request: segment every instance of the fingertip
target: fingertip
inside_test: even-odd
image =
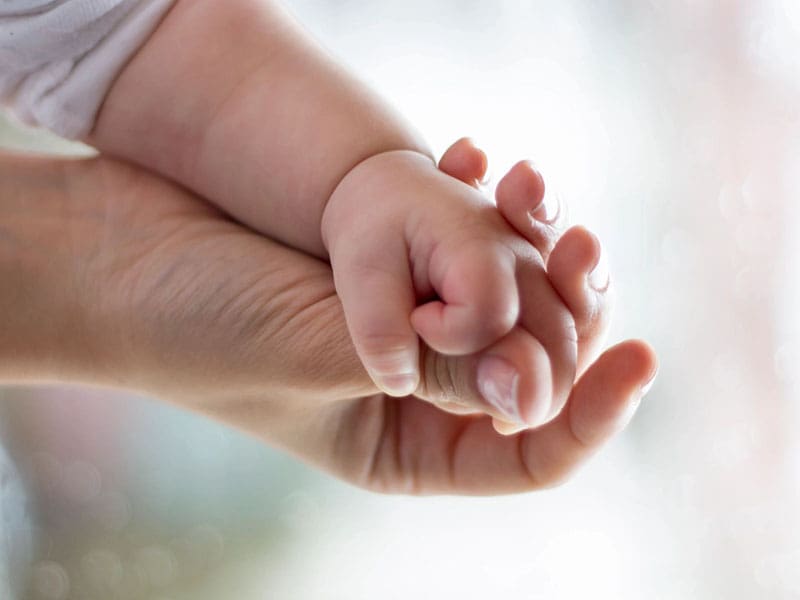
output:
[[[462,137],[449,147],[442,156],[438,166],[441,171],[465,183],[474,186],[483,181],[486,175],[488,167],[488,159],[485,153],[475,145],[474,141],[468,137]]]
[[[628,370],[629,388],[627,395],[619,405],[616,418],[611,420],[612,424],[605,434],[606,438],[625,429],[638,411],[642,401],[654,384],[658,370],[658,361],[654,349],[648,344],[640,340],[630,340],[617,346],[619,352],[626,352],[626,357],[629,364]]]
[[[544,201],[547,194],[547,187],[543,175],[533,161],[529,160],[523,160],[518,163],[519,169],[524,177],[526,183],[526,187],[532,199],[541,206]]]
[[[629,340],[618,344],[604,352],[578,381],[573,388],[568,407],[558,418],[539,429],[522,432],[520,440],[520,452],[534,487],[538,489],[559,484],[606,442],[627,425],[637,408],[643,391],[655,375],[658,364],[655,353],[650,345],[640,340]]]
[[[553,393],[550,358],[540,342],[525,332],[517,329],[486,352],[479,360],[476,371],[477,388],[493,415],[504,422],[522,428],[530,428],[537,427],[545,423],[551,410]]]
[[[548,276],[555,289],[568,307],[574,319],[581,349],[593,348],[605,332],[613,303],[613,295],[608,293],[610,286],[610,278],[606,260],[599,241],[595,235],[583,227],[575,226],[565,232],[554,248],[548,260],[547,267]]]
[[[631,396],[636,394],[651,382],[658,372],[658,360],[655,350],[647,342],[637,339],[633,339],[618,343],[607,349],[582,377],[578,385],[585,382],[587,386],[596,387],[617,392],[623,396]]]
[[[628,355],[631,363],[631,370],[632,376],[637,377],[642,391],[644,395],[652,386],[657,376],[659,368],[659,363],[656,351],[651,345],[644,341],[638,340],[629,340],[617,345],[617,348],[622,347]]]
[[[607,255],[602,246],[598,238],[592,233],[587,230],[586,235],[591,238],[594,248],[592,254],[592,265],[588,271],[587,280],[589,285],[596,291],[600,293],[604,293],[609,289],[611,282],[610,272]]]
[[[495,200],[498,209],[505,219],[514,230],[537,249],[542,258],[546,260],[559,236],[560,222],[558,216],[560,209],[556,210],[556,217],[550,221],[546,216],[550,214],[551,208],[541,208],[545,202],[545,183],[541,175],[529,161],[520,161],[499,181],[495,193]]]
[[[658,362],[655,352],[649,344],[640,340],[628,340],[609,348],[587,371],[575,386],[571,400],[570,417],[571,427],[576,437],[588,446],[598,445],[616,433],[625,428],[637,410],[641,400],[657,374]]]
[[[489,167],[489,162],[487,154],[480,148],[472,137],[462,138],[465,157],[465,162],[468,163],[470,172],[475,173],[475,178],[479,183],[483,184],[487,183]]]
[[[543,177],[533,165],[531,161],[524,160],[516,163],[500,181],[497,186],[496,193],[496,202],[502,213],[508,213],[507,217],[515,220],[519,219],[521,213],[527,216],[532,215],[541,205],[545,196],[545,185]]]
[[[488,309],[480,305],[447,304],[440,301],[432,301],[414,309],[411,315],[411,324],[416,333],[435,351],[448,355],[464,355],[474,353],[482,350],[511,331],[515,325],[519,312],[518,303],[498,305],[496,309]]]
[[[570,228],[562,237],[551,255],[550,260],[554,260],[553,269],[558,269],[578,271],[586,275],[588,284],[597,292],[605,292],[610,284],[610,274],[607,256],[599,239],[594,233],[582,226],[577,225]]]
[[[390,396],[395,397],[404,397],[413,394],[419,386],[419,374],[415,372],[395,374],[373,374],[374,381],[381,391]]]
[[[583,226],[577,225],[567,230],[559,239],[549,257],[547,265],[548,271],[552,276],[559,276],[571,274],[577,274],[586,275],[594,268],[601,257],[602,248],[598,239],[595,235]]]
[[[366,347],[361,343],[362,359],[365,368],[376,386],[385,394],[395,397],[402,397],[407,396],[415,392],[419,386],[420,376],[418,362],[418,350],[415,343],[403,347],[387,346],[383,347],[371,345]]]

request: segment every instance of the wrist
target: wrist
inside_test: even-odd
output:
[[[82,287],[81,262],[84,242],[93,235],[91,219],[80,218],[69,199],[70,162],[3,156],[0,160],[0,267],[0,322],[0,380],[21,382],[25,381],[92,380],[89,375],[94,358],[94,343],[87,335],[85,312],[86,290]]]
[[[381,193],[396,180],[401,184],[411,172],[417,169],[437,169],[436,163],[430,154],[425,151],[410,149],[396,149],[376,153],[359,162],[346,173],[341,179],[323,208],[320,227],[321,240],[326,251],[330,255],[331,247],[340,235],[347,235],[353,220],[369,213],[369,209],[377,206],[381,218],[390,221],[394,218],[392,207],[380,203]]]
[[[300,251],[322,258],[326,255],[320,236],[320,219],[326,203],[343,176],[366,158],[391,149],[409,149],[426,155],[426,147],[420,136],[382,99],[329,58],[275,3],[250,0],[180,0],[119,76],[101,109],[91,141],[102,151],[136,163],[173,179],[224,209],[231,217],[264,235]]]

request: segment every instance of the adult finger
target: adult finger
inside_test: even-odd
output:
[[[512,437],[501,436],[494,431],[488,418],[460,417],[449,415],[424,402],[410,398],[393,401],[392,409],[384,412],[383,434],[370,457],[370,468],[361,484],[380,491],[423,494],[450,493],[486,495],[527,491],[554,486],[561,482],[627,424],[658,370],[654,351],[644,342],[634,340],[621,343],[607,350],[586,372],[575,386],[566,409],[555,419],[539,429],[529,430]]]

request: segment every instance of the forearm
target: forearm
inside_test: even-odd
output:
[[[0,155],[0,289],[0,382],[71,380],[92,380],[89,374],[93,367],[100,373],[100,365],[95,365],[94,348],[87,335],[82,298],[79,258],[83,250],[83,240],[91,239],[91,220],[77,217],[81,208],[69,204],[66,191],[68,164]]]
[[[212,200],[237,218],[273,238],[317,256],[326,255],[320,237],[320,220],[326,202],[342,178],[357,164],[369,157],[388,150],[407,149],[429,153],[414,131],[379,98],[328,57],[278,6],[262,0],[180,0],[157,30],[117,79],[103,106],[91,141],[100,148],[165,173]],[[239,169],[247,160],[256,161],[260,168]]]

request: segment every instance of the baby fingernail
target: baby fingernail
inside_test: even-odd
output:
[[[485,152],[484,152],[478,148],[479,151],[482,156],[483,164],[483,173],[482,177],[478,181],[479,186],[488,186],[493,178],[492,166]]]
[[[375,377],[376,383],[380,389],[389,395],[397,397],[407,396],[415,392],[418,385],[418,380],[417,373],[407,373],[388,375],[379,375]]]
[[[526,160],[524,161],[527,166],[540,181],[541,187],[547,189],[544,182],[544,178],[539,169],[534,161],[530,160]]]
[[[602,249],[597,263],[588,276],[588,284],[594,289],[599,292],[605,292],[610,283],[610,275],[608,265],[606,258],[606,254]]]
[[[480,168],[482,175],[474,180],[475,185],[482,187],[487,187],[492,178],[491,166],[487,155],[480,144],[476,142],[475,137],[470,136],[464,139],[471,148],[471,153],[476,153],[480,161]]]
[[[511,436],[528,429],[527,425],[516,423],[509,423],[495,419],[493,419],[493,427],[496,432],[504,436]]]
[[[539,221],[551,225],[559,225],[561,214],[561,202],[559,196],[555,193],[546,191],[542,201],[532,212],[534,218]]]
[[[513,423],[523,423],[519,410],[518,401],[519,374],[511,364],[502,358],[492,356],[488,356],[481,359],[477,371],[477,380],[479,391],[486,401],[495,407],[506,420]]]
[[[640,390],[640,398],[643,398],[651,389],[657,377],[658,373],[658,369],[656,369],[650,378],[648,382],[643,385]]]
[[[415,392],[419,383],[419,372],[416,347],[403,347],[391,347],[367,354],[364,358],[364,363],[371,378],[381,391],[391,396],[400,397],[409,395]]]
[[[477,184],[482,187],[486,187],[491,183],[492,179],[492,174],[491,170],[489,166],[487,166],[486,170],[481,178],[477,180]]]

